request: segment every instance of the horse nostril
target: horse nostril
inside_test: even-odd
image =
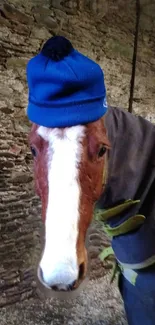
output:
[[[73,290],[76,283],[76,282],[75,280],[72,284],[68,285],[68,289],[69,291]]]
[[[76,281],[74,281],[74,282],[68,285],[60,284],[52,286],[51,289],[55,291],[69,291],[73,290],[76,283]]]
[[[84,262],[80,264],[79,269],[79,280],[83,279],[85,272],[85,266]]]
[[[55,291],[58,291],[58,287],[55,285],[56,286],[52,286],[51,289]]]

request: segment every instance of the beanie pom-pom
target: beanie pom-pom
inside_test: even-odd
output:
[[[55,36],[51,38],[44,44],[44,45],[41,52],[44,56],[46,56],[54,61],[59,61],[63,59],[63,58],[67,56],[73,51],[73,47],[70,41],[64,37],[62,36]]]

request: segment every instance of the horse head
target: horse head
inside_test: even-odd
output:
[[[80,282],[85,278],[87,270],[87,253],[85,245],[86,232],[92,220],[94,205],[99,198],[104,189],[105,183],[105,172],[107,168],[107,155],[110,145],[106,135],[106,131],[104,125],[104,117],[97,121],[86,125],[82,125],[65,128],[47,128],[33,124],[29,137],[30,146],[34,159],[34,175],[36,191],[40,197],[42,202],[42,218],[45,223],[45,245],[42,258],[39,266],[43,282],[50,287],[59,290],[70,290],[79,286]]]

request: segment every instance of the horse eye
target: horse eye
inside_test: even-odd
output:
[[[35,148],[31,146],[31,148],[30,146],[31,152],[34,158],[35,157],[37,156],[37,152]]]
[[[107,150],[105,146],[101,146],[103,147],[100,147],[98,154],[98,158],[104,157],[102,156],[105,154],[106,150]]]

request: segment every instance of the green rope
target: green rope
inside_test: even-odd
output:
[[[111,274],[110,283],[112,283],[117,276],[117,281],[119,281],[119,277],[121,273],[120,267],[119,264],[118,265],[116,258],[113,262],[112,260],[112,270]],[[115,258],[115,255],[113,250],[111,246],[110,246],[106,248],[100,253],[99,257],[101,261],[103,261],[107,259],[110,255],[113,255]]]

